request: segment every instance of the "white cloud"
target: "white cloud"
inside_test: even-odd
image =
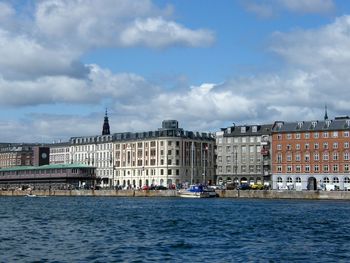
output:
[[[283,7],[293,12],[304,13],[320,13],[320,14],[332,12],[335,8],[335,4],[334,4],[333,0],[278,0]]]
[[[163,10],[158,9],[150,0],[140,0],[136,1],[120,0],[115,1],[109,0],[87,0],[83,2],[82,0],[47,0],[39,3],[36,14],[36,22],[40,31],[52,39],[60,39],[61,41],[86,48],[106,46],[124,46],[145,45],[151,47],[165,47],[180,44],[195,46],[209,45],[213,39],[212,32],[205,30],[191,30],[184,27],[173,21],[169,21],[165,19],[171,12],[169,6]]]
[[[213,42],[214,38],[212,33],[207,30],[190,30],[174,22],[165,21],[162,17],[157,18],[137,19],[133,24],[121,32],[121,43],[125,46],[144,45],[155,48],[167,46],[173,44],[184,44],[193,47],[207,45]]]
[[[285,11],[303,14],[327,14],[331,13],[336,9],[335,4],[333,0],[267,0],[263,1],[253,0],[242,1],[244,5],[247,11],[254,13],[261,17],[266,18],[272,17],[278,14],[283,11]]]

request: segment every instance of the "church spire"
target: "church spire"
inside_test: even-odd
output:
[[[325,111],[324,120],[328,120],[327,106],[326,104],[325,106]]]
[[[106,110],[104,120],[103,126],[102,135],[110,135],[110,129],[108,116],[107,111],[107,107]]]

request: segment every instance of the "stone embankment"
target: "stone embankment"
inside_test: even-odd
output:
[[[326,200],[350,200],[350,192],[340,191],[288,191],[266,190],[216,190],[220,198],[245,198],[268,199],[303,199]],[[25,196],[29,194],[40,196],[93,196],[98,197],[102,196],[107,197],[177,197],[177,190],[152,190],[148,191],[138,190],[45,190],[20,191],[12,190],[8,191],[0,191],[0,196]]]

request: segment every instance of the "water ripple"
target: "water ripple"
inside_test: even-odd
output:
[[[160,262],[301,262],[348,262],[350,258],[349,248],[350,236],[348,231],[350,206],[348,202],[334,201],[266,200],[225,199],[193,200],[170,198],[120,198],[68,197],[35,198],[13,197],[0,197],[0,262]]]

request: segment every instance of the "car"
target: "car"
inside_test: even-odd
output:
[[[155,190],[167,190],[168,188],[164,186],[160,185],[158,186],[157,187],[156,185]]]
[[[256,190],[260,190],[264,189],[264,185],[260,184],[254,184],[250,186],[251,189]]]
[[[250,185],[247,183],[242,183],[239,187],[238,189],[241,190],[249,190],[250,189]]]
[[[144,187],[143,185],[141,189],[144,190],[150,190],[150,187],[146,185],[144,185]]]

